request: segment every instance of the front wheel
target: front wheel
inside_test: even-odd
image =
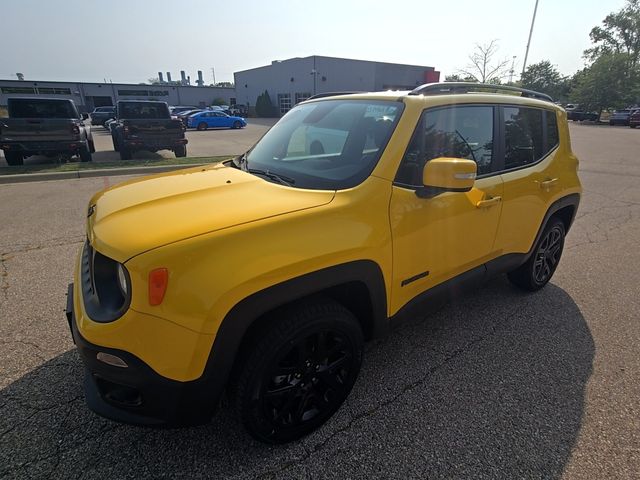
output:
[[[238,129],[242,128],[242,125],[240,121],[235,121],[233,124],[232,128],[234,129]]]
[[[208,126],[207,123],[203,122],[202,122],[197,125],[197,129],[198,131],[202,131],[207,130]]]
[[[235,393],[235,403],[243,425],[254,438],[264,442],[278,444],[295,440],[308,434],[328,420],[339,408],[348,395],[359,373],[363,352],[363,334],[354,315],[339,304],[330,300],[319,299],[290,306],[275,312],[264,330],[255,336],[256,341],[247,351],[248,355],[240,372]]]
[[[186,157],[187,156],[187,152],[186,145],[182,145],[175,147],[174,151],[176,158]]]
[[[525,290],[532,291],[538,290],[546,285],[553,275],[559,263],[563,250],[565,235],[565,228],[564,224],[560,219],[552,218],[540,237],[532,254],[528,261],[514,271],[508,273],[509,280],[515,285]]]
[[[9,166],[19,166],[24,164],[24,157],[21,153],[17,152],[4,151],[5,160]]]

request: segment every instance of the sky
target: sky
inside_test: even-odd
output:
[[[233,72],[269,64],[274,60],[318,55],[432,66],[446,76],[466,67],[476,44],[486,44],[495,38],[500,44],[495,60],[514,59],[516,73],[522,68],[535,0],[406,0],[398,2],[370,0],[316,0],[312,2],[277,0],[52,0],[0,0],[0,35],[3,40],[0,52],[0,79],[16,79],[15,72],[22,72],[27,80],[42,80],[138,83],[157,76],[158,71],[171,71],[173,79],[179,79],[181,69],[195,80],[197,70],[203,70],[205,83],[213,83],[213,67],[216,81],[233,81]],[[622,8],[626,0],[540,0],[527,65],[548,59],[562,74],[569,75],[584,67],[583,51],[590,46],[589,32],[609,14]]]

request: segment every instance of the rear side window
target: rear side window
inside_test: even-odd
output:
[[[547,144],[546,153],[547,153],[558,146],[559,142],[558,126],[555,112],[550,111],[546,111],[547,139]]]
[[[535,109],[519,107],[504,107],[505,133],[505,169],[510,169],[519,167],[536,162],[544,156],[543,133],[543,111],[539,109]]]
[[[428,110],[424,113],[421,121],[415,132],[403,159],[396,177],[396,183],[413,186],[421,186],[424,165],[430,160],[441,157],[465,158],[476,162],[478,175],[490,173],[492,168],[493,154],[493,129],[494,107],[483,105],[476,106],[455,106]]]

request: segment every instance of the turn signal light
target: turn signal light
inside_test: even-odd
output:
[[[155,306],[162,303],[166,290],[168,282],[168,270],[165,268],[158,268],[153,270],[149,274],[149,305]]]

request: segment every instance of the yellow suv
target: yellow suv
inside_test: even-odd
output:
[[[193,168],[129,181],[95,194],[87,211],[87,239],[80,253],[68,295],[67,316],[87,373],[85,387],[88,406],[105,417],[136,424],[195,424],[209,421],[224,391],[230,393],[245,428],[258,440],[280,444],[301,437],[325,422],[342,404],[357,378],[363,354],[363,341],[382,335],[403,316],[420,314],[430,302],[440,301],[495,274],[506,273],[516,286],[533,291],[547,284],[557,266],[580,199],[581,187],[577,173],[578,161],[571,150],[566,113],[543,94],[515,88],[457,83],[418,86],[414,91],[338,95],[311,99],[292,108],[248,153],[219,165]]]

